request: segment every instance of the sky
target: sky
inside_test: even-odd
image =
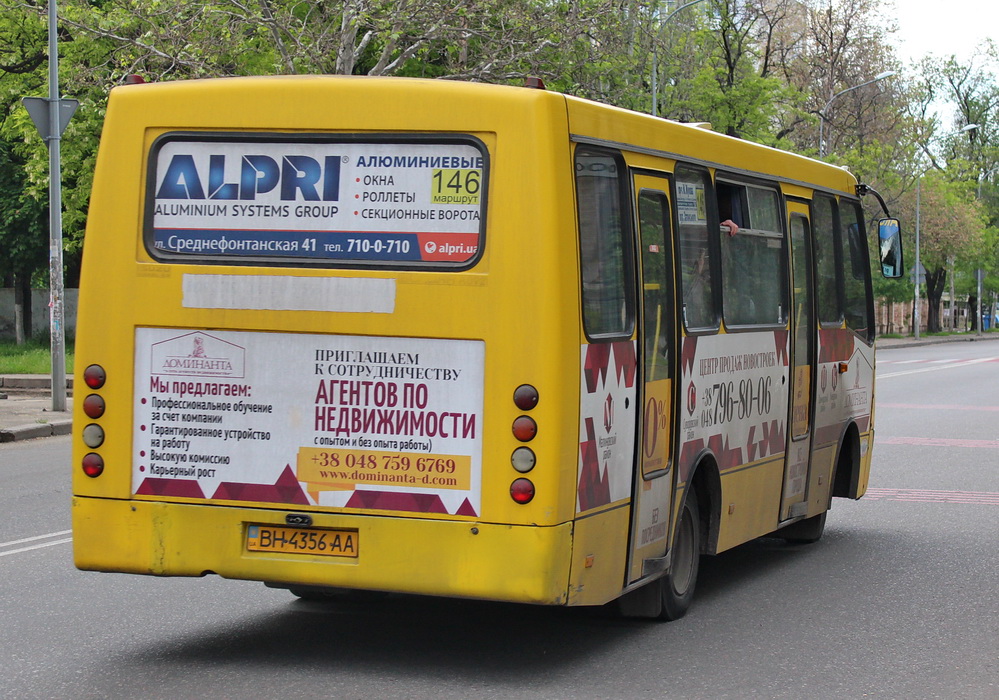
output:
[[[960,61],[969,58],[975,47],[985,38],[990,38],[999,45],[999,3],[994,0],[895,0],[896,16],[899,25],[898,40],[898,54],[905,64],[930,53],[940,56],[956,55]]]
[[[897,54],[906,70],[912,62],[930,54],[942,57],[956,56],[959,62],[968,61],[978,45],[986,38],[992,39],[999,49],[999,2],[995,0],[895,0],[895,17],[899,31],[895,34]],[[951,124],[954,117],[954,108],[940,102],[932,109],[945,124]],[[892,16],[890,6],[885,8],[885,14]]]

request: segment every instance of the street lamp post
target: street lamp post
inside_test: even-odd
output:
[[[652,109],[651,114],[658,117],[658,64],[656,47],[654,42],[653,47],[653,60],[651,81],[652,85]],[[659,25],[660,29],[670,22],[669,21],[681,11],[688,7],[697,4],[704,0],[691,0],[671,11]]]
[[[819,157],[825,156],[824,125],[827,119],[827,112],[834,101],[842,95],[893,76],[897,73],[893,70],[889,70],[881,73],[869,80],[859,84],[840,91],[832,96],[825,104],[823,108],[819,113],[820,118],[819,133]]]
[[[925,173],[921,173],[917,180],[916,201],[915,242],[915,261],[913,270],[914,290],[913,320],[914,338],[919,341],[920,335],[920,270],[921,266],[920,259],[920,204],[921,182],[922,178]]]

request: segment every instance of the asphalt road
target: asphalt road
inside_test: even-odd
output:
[[[822,542],[799,547],[764,538],[703,562],[698,596],[688,616],[672,624],[623,621],[602,610],[535,608],[474,602],[397,597],[356,603],[312,604],[259,584],[218,579],[165,579],[79,572],[72,567],[69,539],[69,437],[0,444],[0,698],[859,698],[999,698],[999,427],[999,345],[990,342],[889,350],[879,355],[877,433],[870,494],[859,502],[835,501]]]

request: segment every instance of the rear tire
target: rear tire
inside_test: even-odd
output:
[[[700,530],[699,511],[696,493],[690,492],[681,511],[671,556],[671,566],[668,574],[622,596],[617,602],[619,612],[626,617],[671,621],[681,618],[687,611],[693,598],[699,568],[700,548]]]
[[[810,544],[816,542],[822,537],[826,520],[827,510],[819,514],[794,523],[777,531],[775,535],[790,543],[801,544]]]
[[[671,559],[670,573],[660,580],[662,603],[661,619],[673,621],[683,617],[689,608],[693,598],[699,569],[700,551],[700,518],[696,492],[691,491],[687,494],[677,527],[676,538]]]

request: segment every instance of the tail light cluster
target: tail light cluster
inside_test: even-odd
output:
[[[89,393],[83,400],[82,407],[86,416],[95,421],[99,419],[104,415],[106,408],[105,400],[100,393]],[[106,382],[106,371],[99,365],[93,364],[84,369],[83,378],[86,387],[93,392],[96,392],[103,388]],[[105,433],[103,427],[94,421],[86,425],[82,431],[82,438],[85,445],[93,450],[102,446],[105,439]],[[101,475],[104,469],[104,461],[101,455],[93,451],[85,454],[81,461],[82,470],[87,476],[95,478]]]
[[[535,420],[527,415],[520,415],[513,421],[512,430],[514,437],[522,443],[529,443],[537,436],[538,426]],[[535,467],[536,459],[534,451],[526,445],[522,445],[515,448],[511,456],[511,464],[518,473],[527,474]],[[515,406],[525,413],[531,411],[537,404],[539,400],[539,395],[536,388],[527,383],[516,388],[513,398]],[[527,504],[532,500],[535,494],[535,488],[533,482],[524,476],[514,480],[510,488],[510,493],[513,500],[520,504]]]

